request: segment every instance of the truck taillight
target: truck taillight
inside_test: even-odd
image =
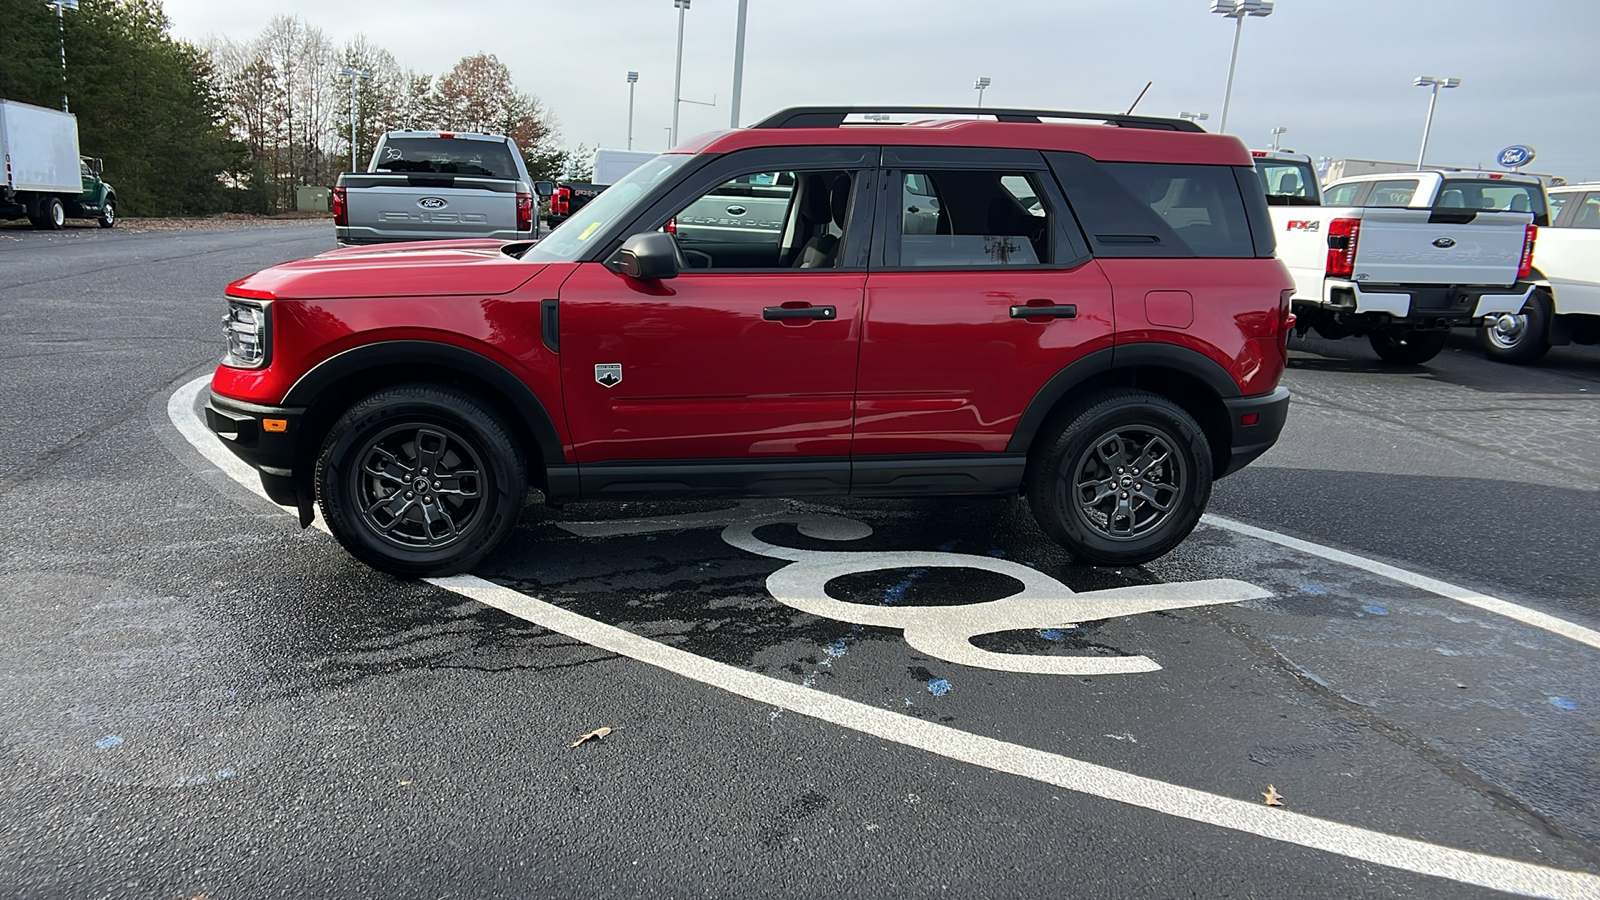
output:
[[[349,226],[346,188],[336,187],[331,190],[331,207],[336,226]]]
[[[1537,225],[1529,224],[1526,228],[1524,246],[1518,270],[1517,279],[1523,279],[1530,277],[1537,234]]]
[[[1348,278],[1352,275],[1359,236],[1360,220],[1352,218],[1334,218],[1329,224],[1327,241],[1328,247],[1325,271],[1327,276]]]
[[[533,196],[528,193],[517,193],[517,223],[516,230],[521,231],[531,231],[533,219]]]
[[[551,201],[551,214],[564,216],[568,214],[569,199],[571,193],[569,188],[563,187],[559,187],[552,196]]]

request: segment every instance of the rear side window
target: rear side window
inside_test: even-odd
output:
[[[1036,180],[1040,173],[1016,173],[992,170],[926,170],[901,173],[901,208],[900,265],[907,267],[995,267],[1045,264],[1053,261],[1051,242],[1053,223]]]
[[[436,137],[395,137],[387,140],[378,155],[375,168],[379,172],[445,174],[512,179],[519,177],[508,146],[498,141]]]
[[[1325,192],[1324,205],[1329,206],[1352,206],[1363,184],[1359,182],[1352,182],[1331,187]]]
[[[1298,160],[1280,160],[1257,158],[1254,165],[1262,180],[1267,200],[1270,205],[1300,205],[1313,206],[1318,205],[1317,188],[1317,176],[1309,164]]]
[[[1419,185],[1416,179],[1398,179],[1374,182],[1364,206],[1371,207],[1408,207]],[[1439,205],[1451,205],[1442,201]],[[1441,201],[1445,198],[1441,193]]]

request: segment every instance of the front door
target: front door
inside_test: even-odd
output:
[[[697,190],[669,195],[673,208],[642,214],[640,230],[674,229],[687,266],[675,278],[641,281],[616,274],[599,262],[585,262],[562,286],[559,302],[563,390],[568,420],[587,495],[605,496],[599,473],[632,468],[629,494],[649,487],[651,466],[677,473],[657,480],[665,492],[691,463],[705,471],[679,484],[714,490],[718,470],[739,470],[747,488],[752,467],[781,474],[784,468],[831,458],[839,493],[847,488],[852,406],[865,282],[865,244],[870,228],[864,169],[772,169],[770,156],[753,172],[737,152],[697,173]]]

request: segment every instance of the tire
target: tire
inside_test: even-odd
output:
[[[47,230],[59,230],[64,227],[66,218],[64,206],[59,198],[52,196],[44,199],[40,204],[40,217],[37,227]]]
[[[1192,416],[1172,401],[1144,391],[1120,389],[1093,396],[1057,420],[1059,426],[1041,437],[1030,462],[1026,485],[1030,508],[1042,530],[1080,561],[1097,565],[1119,566],[1144,564],[1171,551],[1194,529],[1208,502],[1213,479],[1213,464],[1207,437]]]
[[[104,205],[100,214],[97,220],[99,227],[107,229],[114,227],[116,221],[115,216],[115,201],[108,200]]]
[[[316,496],[331,532],[352,555],[377,569],[397,575],[417,577],[454,574],[470,568],[505,540],[516,524],[526,486],[526,468],[507,428],[489,407],[470,394],[440,385],[414,384],[385,389],[358,402],[338,419],[324,442],[315,469]],[[425,479],[422,471],[431,456],[435,463]]]
[[[1518,315],[1514,317],[1513,331],[1508,334],[1489,324],[1479,330],[1479,341],[1487,357],[1496,361],[1513,364],[1529,364],[1544,356],[1550,348],[1549,329],[1553,311],[1552,299],[1548,291],[1541,288],[1534,291]]]
[[[1376,354],[1385,362],[1404,365],[1417,365],[1431,360],[1442,351],[1448,339],[1448,331],[1380,331],[1369,334],[1369,341]]]

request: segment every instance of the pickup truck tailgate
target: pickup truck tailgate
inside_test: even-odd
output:
[[[350,236],[360,243],[501,236],[512,237],[516,232],[518,182],[501,179],[443,175],[349,174],[341,176],[340,185],[345,187]]]
[[[1368,285],[1482,285],[1509,286],[1515,284],[1531,214],[1527,212],[1371,208],[1363,209],[1352,278]]]

